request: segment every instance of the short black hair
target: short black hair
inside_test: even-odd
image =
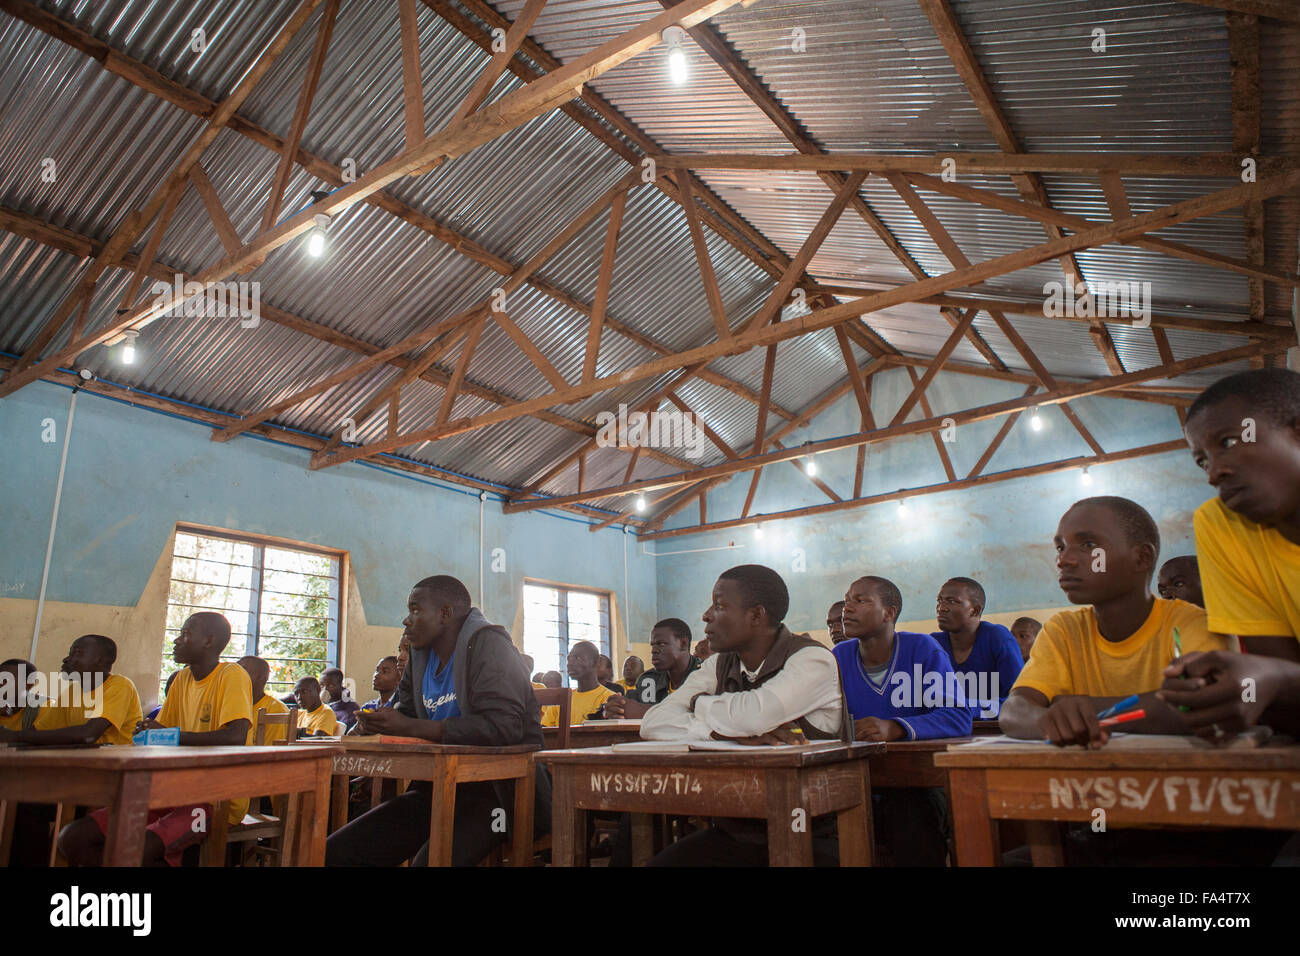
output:
[[[36,670],[36,665],[25,659],[15,658],[11,658],[0,663],[0,668],[5,668],[13,666],[20,666],[25,667],[28,671],[32,671]]]
[[[1278,425],[1289,426],[1300,420],[1300,373],[1284,368],[1262,368],[1235,373],[1219,380],[1208,387],[1193,401],[1186,414],[1187,423],[1202,412],[1231,397],[1237,397],[1247,400],[1258,407],[1263,416]]]
[[[97,634],[85,634],[78,638],[78,641],[82,640],[89,641],[99,654],[103,657],[110,668],[115,663],[117,655],[117,644],[111,639],[106,636]]]
[[[1119,519],[1129,544],[1135,545],[1150,544],[1157,557],[1160,550],[1160,538],[1157,524],[1148,511],[1136,502],[1120,496],[1095,496],[1077,501],[1066,511],[1068,512],[1082,506],[1097,506],[1109,509]]]
[[[843,599],[835,601],[828,610],[828,613],[835,610],[835,608],[844,606],[846,602]]]
[[[1161,571],[1170,565],[1182,566],[1186,567],[1193,573],[1199,577],[1199,565],[1197,555],[1181,555],[1170,558],[1161,565]]]
[[[337,667],[332,666],[322,670],[321,675],[322,677],[333,674],[337,674],[341,682],[344,678],[344,673],[342,669]]]
[[[1012,629],[1023,624],[1031,626],[1036,634],[1042,628],[1041,622],[1033,618],[1027,616],[1023,616],[1018,618],[1012,623],[1011,628]]]
[[[590,641],[583,640],[576,642],[570,646],[569,651],[571,653],[576,650],[583,649],[584,657],[588,648],[597,663],[602,656],[595,644]]]
[[[307,675],[296,680],[295,685],[302,683],[307,683],[316,687],[319,692],[320,687],[319,682],[314,676]]]
[[[771,624],[778,625],[782,623],[789,609],[789,594],[786,584],[776,571],[766,566],[750,564],[734,567],[722,573],[718,579],[734,581],[740,588],[747,607],[763,606]]]
[[[399,663],[398,658],[394,655],[389,655],[382,658],[378,663],[381,664],[392,662],[395,666]]]
[[[440,607],[449,605],[459,612],[468,612],[472,605],[471,597],[465,585],[458,579],[449,575],[435,575],[424,578],[414,585],[413,590],[421,589],[430,591]]]
[[[866,581],[874,588],[883,605],[887,607],[891,607],[896,610],[895,621],[901,616],[903,601],[900,589],[891,581],[883,577],[872,575],[866,575],[856,580]]]
[[[985,592],[982,586],[973,578],[961,576],[957,576],[949,579],[945,584],[957,584],[966,588],[968,595],[974,599],[978,603],[981,614],[987,605],[987,601]]]
[[[686,622],[677,618],[668,618],[659,621],[653,625],[652,631],[663,628],[671,631],[678,640],[685,641],[689,647],[692,637],[692,633]]]
[[[225,649],[231,637],[231,627],[227,618],[221,613],[210,611],[201,611],[191,615],[189,619],[195,619],[209,633],[216,637],[219,645],[218,650]]]

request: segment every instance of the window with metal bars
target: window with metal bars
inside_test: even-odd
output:
[[[233,662],[248,654],[266,659],[271,670],[266,692],[278,698],[291,691],[296,680],[338,664],[342,562],[340,554],[274,544],[249,537],[181,527],[177,529],[172,565],[159,692],[161,700],[167,675],[178,668],[172,658],[173,643],[184,621],[193,613],[210,610],[224,615],[231,624],[232,637],[220,658]]]
[[[526,581],[524,585],[524,650],[534,658],[536,671],[558,670],[567,686],[567,657],[572,644],[585,640],[597,646],[602,654],[611,655],[610,600],[607,592]]]

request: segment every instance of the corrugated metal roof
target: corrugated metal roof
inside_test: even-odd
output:
[[[953,10],[1026,150],[1218,151],[1232,145],[1226,26],[1223,12],[1181,3],[1126,0],[954,0]],[[822,149],[920,152],[997,147],[916,0],[772,0],[718,15],[712,25]],[[204,124],[7,15],[0,29],[0,204],[103,242],[129,209],[145,203]],[[406,222],[364,203],[335,217],[325,258],[312,260],[301,243],[286,244],[244,279],[262,282],[264,302],[381,348],[483,300],[503,277]],[[426,175],[393,183],[388,193],[517,267],[628,171],[626,161],[558,110],[535,119]],[[245,330],[236,321],[175,318],[154,323],[141,334],[138,365],[113,371],[125,383],[236,414],[275,401],[359,360],[359,354],[270,322]],[[294,0],[220,0],[184,5],[138,0],[112,4],[43,0],[41,7],[212,101],[224,98],[297,6]],[[352,159],[360,175],[402,148],[404,135],[398,17],[392,0],[351,0],[343,5],[303,139],[304,148],[336,165]],[[789,152],[790,144],[744,93],[690,40],[691,80],[684,88],[666,82],[662,44],[589,84],[667,151]],[[673,351],[712,342],[714,330],[683,214],[664,193],[646,185],[630,192],[607,315]],[[528,485],[586,440],[572,430],[526,417],[397,452],[453,471],[514,486]],[[1076,255],[1089,281],[1150,281],[1155,311],[1219,318],[1246,315],[1245,277],[1132,247],[1107,246]],[[0,234],[0,349],[22,353],[85,267],[68,253]],[[833,196],[814,174],[704,170],[701,179],[768,239],[793,256]],[[489,59],[486,53],[422,4],[418,11],[427,130],[444,126]],[[564,62],[662,11],[657,0],[550,0],[530,36]],[[202,161],[241,237],[257,233],[276,164],[274,153],[227,129]],[[1271,24],[1261,32],[1263,149],[1300,151],[1297,30]],[[588,316],[529,285],[510,296],[507,312],[570,383],[582,376]],[[924,191],[920,193],[970,260],[982,261],[1045,241],[1038,223]],[[901,285],[914,277],[851,209],[812,260],[810,272],[823,279]],[[843,359],[832,331],[780,344],[771,400],[798,411],[844,379]],[[240,109],[240,115],[282,136],[288,131],[321,14],[317,11]],[[552,386],[497,322],[488,321],[470,367],[469,383],[519,400],[544,395]],[[1008,317],[1051,372],[1067,378],[1109,374],[1083,323],[1015,315]],[[273,418],[288,427],[329,435],[400,373],[384,365]],[[608,214],[602,213],[537,272],[537,278],[584,304],[594,297]],[[225,255],[197,194],[188,190],[161,245],[158,261],[193,274]],[[736,326],[761,307],[772,279],[717,235],[706,234],[728,319]],[[949,271],[949,262],[887,181],[872,175],[859,194],[929,275]],[[910,356],[933,356],[952,332],[935,307],[906,304],[863,317],[891,346]],[[695,378],[678,393],[737,452],[753,441],[757,407],[733,392]],[[1161,236],[1235,258],[1247,254],[1240,210],[1162,230]],[[1125,177],[1130,203],[1137,213],[1235,184],[1230,179]],[[591,426],[600,412],[641,404],[675,376],[667,372],[552,410]],[[1044,186],[1058,210],[1100,220],[1111,218],[1099,185],[1087,176],[1049,175]],[[1267,262],[1294,270],[1300,198],[1285,197],[1267,204]],[[1061,269],[1050,260],[968,290],[1034,303]],[[401,429],[432,425],[442,404],[442,387],[420,380],[402,390]],[[606,328],[596,368],[605,376],[654,358],[655,351]],[[1134,371],[1160,362],[1151,331],[1109,324],[1125,367]],[[755,392],[761,388],[765,349],[717,359],[710,367]],[[621,483],[629,459],[624,451],[599,448],[588,456],[587,487]],[[1176,359],[1234,346],[1240,338],[1174,329],[1168,339]],[[114,268],[97,285],[91,325],[110,318],[130,277]],[[1026,365],[990,318],[981,314],[973,326],[1012,370]],[[322,183],[295,168],[279,217],[303,207]],[[1009,178],[963,174],[960,182],[1019,200]],[[453,418],[478,414],[498,406],[468,391],[455,402]],[[357,427],[362,443],[386,434],[386,408]],[[635,475],[667,474],[678,466],[642,455]],[[1287,289],[1269,284],[1268,303],[1275,316],[1290,309]],[[963,339],[951,361],[984,364],[982,356]],[[546,484],[552,493],[574,490],[576,467]],[[1107,54],[1087,49],[1093,26],[1107,30]],[[496,82],[493,99],[523,85],[509,73]],[[440,357],[434,371],[451,374],[460,347]],[[1223,369],[1180,378],[1180,386],[1213,380]],[[55,183],[39,176],[45,157],[57,161]],[[720,462],[724,454],[709,442],[699,462]],[[90,353],[91,364],[117,362],[103,349]],[[202,27],[207,47],[192,50],[193,30]],[[511,19],[524,0],[496,4]]]

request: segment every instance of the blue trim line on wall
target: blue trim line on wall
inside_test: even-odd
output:
[[[357,461],[356,463],[395,476],[427,485],[477,498],[481,491],[438,481],[397,469],[387,468],[371,462]],[[240,420],[219,410],[122,384],[97,375],[95,380],[123,390],[209,413],[229,417],[234,421]],[[138,405],[121,398],[82,389],[87,395],[207,428],[214,427],[209,423],[172,412]],[[494,482],[486,481],[426,463],[384,452],[380,457],[408,463],[452,476],[480,482],[507,491],[517,490]],[[589,526],[594,523],[578,517],[540,508],[540,513],[549,517]],[[249,437],[272,444],[298,449],[299,446],[261,435],[244,433]],[[324,436],[285,426],[273,426],[281,430],[319,440],[327,440]],[[78,387],[42,378],[45,383],[71,391]],[[488,492],[491,498],[499,502],[507,501],[505,494]],[[0,356],[18,359],[18,354],[0,350]],[[63,373],[75,375],[74,369],[59,368]],[[604,509],[597,509],[601,514],[612,515],[617,513]]]

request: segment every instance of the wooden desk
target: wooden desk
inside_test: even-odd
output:
[[[948,770],[935,766],[935,756],[946,751],[949,745],[967,743],[973,738],[965,737],[912,741],[894,741],[887,743],[885,752],[871,755],[871,780],[874,788],[925,788],[934,787],[948,789]]]
[[[972,736],[979,736],[998,735],[1002,733],[998,719],[988,719],[990,720],[978,719],[973,720]]]
[[[868,756],[884,752],[885,744],[828,742],[787,749],[756,748],[741,752],[640,753],[594,748],[539,752],[535,759],[550,766],[553,782],[553,860],[557,866],[586,865],[585,816],[588,811],[624,812],[766,819],[768,826],[769,862],[775,866],[812,866],[812,819],[827,813],[837,813],[841,866],[870,866],[873,843]],[[792,826],[795,810],[806,810],[805,824],[798,833]]]
[[[281,864],[319,866],[324,864],[325,820],[331,764],[339,746],[328,747],[304,748],[278,746],[185,747],[139,746],[0,748],[0,863],[8,864],[16,804],[20,802],[76,804],[108,808],[104,866],[141,866],[148,810],[272,794],[290,794],[289,831]],[[226,830],[225,818],[211,821],[213,839]]]
[[[421,743],[382,743],[378,736],[345,736],[339,741],[317,742],[305,737],[288,749],[330,747],[344,751],[333,756],[334,798],[331,831],[346,823],[348,778],[355,776],[432,781],[433,793],[429,835],[429,866],[451,866],[452,842],[457,783],[514,780],[514,821],[511,866],[532,866],[533,817],[535,788],[533,755],[537,749],[531,746],[483,747]]]
[[[639,724],[629,725],[610,720],[609,727],[594,723],[570,727],[570,749],[584,749],[596,747],[608,747],[615,743],[619,743],[640,740]],[[546,750],[558,749],[558,727],[543,727]]]
[[[1091,822],[1095,808],[1105,810],[1107,826],[1136,827],[1200,826],[1300,829],[1300,747],[1264,747],[1253,749],[1209,750],[1145,746],[1141,749],[1104,748],[1094,751],[1031,745],[961,746],[933,757],[936,765],[949,771],[956,840],[961,866],[996,865],[1002,859],[994,820],[1009,819],[1032,821],[1028,826],[1034,862],[1039,865],[1062,863],[1054,825],[1043,826],[1049,821]]]

